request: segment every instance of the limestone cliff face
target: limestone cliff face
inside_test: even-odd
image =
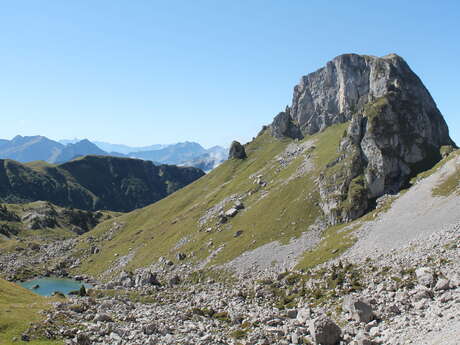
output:
[[[368,207],[370,201],[384,194],[399,191],[411,177],[422,170],[430,168],[441,158],[440,147],[446,145],[456,146],[449,136],[448,128],[432,97],[421,81],[402,58],[394,54],[378,57],[347,54],[335,58],[324,67],[315,72],[303,77],[301,81],[295,88],[291,107],[275,119],[270,128],[275,137],[281,136],[295,138],[299,136],[290,133],[300,133],[304,136],[318,132],[331,125],[351,121],[338,149],[339,157],[330,162],[319,178],[319,184],[323,211],[330,224],[334,224],[356,218],[363,214]]]

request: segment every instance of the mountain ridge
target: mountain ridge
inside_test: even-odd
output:
[[[296,139],[319,132],[333,124],[351,121],[340,145],[338,158],[325,169],[320,184],[323,210],[332,225],[357,218],[366,212],[372,200],[385,194],[398,192],[410,179],[421,171],[429,169],[441,159],[441,146],[456,148],[456,145],[449,136],[448,127],[429,92],[420,79],[400,56],[393,54],[380,57],[352,54],[344,54],[333,59],[322,68],[301,78],[300,83],[294,87],[292,105],[283,112],[277,115],[270,126],[271,134],[277,138],[288,137]]]
[[[444,151],[449,152],[457,148],[449,136],[445,123],[434,102],[421,81],[402,59],[393,54],[382,58],[346,54],[339,56],[312,74],[302,79],[306,83],[303,88],[294,88],[294,103],[296,118],[292,117],[290,108],[275,117],[271,125],[265,127],[257,137],[245,145],[246,159],[230,159],[196,183],[167,198],[136,213],[136,219],[145,219],[142,223],[126,215],[126,230],[119,232],[120,240],[126,241],[132,230],[130,223],[145,229],[145,237],[150,230],[164,240],[161,248],[150,242],[149,253],[167,257],[174,253],[174,240],[180,242],[183,237],[189,240],[181,249],[185,253],[193,253],[190,260],[195,263],[206,262],[207,267],[226,263],[249,251],[276,240],[282,242],[305,235],[313,238],[331,226],[346,223],[364,215],[375,207],[375,200],[387,193],[396,193],[408,185],[411,178],[441,160]],[[140,247],[139,252],[128,265],[133,268],[146,266],[150,263]],[[174,225],[162,225],[169,237],[153,230],[165,222],[165,217]],[[244,234],[233,240],[231,229],[242,230]],[[211,250],[199,246],[212,237]],[[110,259],[104,255],[101,266],[110,266]],[[433,125],[441,131],[431,130],[431,118],[428,113],[433,114]],[[232,203],[244,205],[243,209],[232,208]],[[339,82],[344,75],[348,76],[349,83]],[[412,99],[409,95],[421,95],[422,99]],[[100,267],[91,269],[99,273],[104,269]],[[300,94],[317,96],[314,100]],[[173,216],[168,212],[169,208],[176,210]],[[349,94],[351,98],[345,102],[344,97]],[[409,136],[414,136],[415,140],[405,140]],[[309,113],[315,108],[316,117]],[[293,127],[296,135],[289,136]],[[356,92],[361,88],[369,92]],[[425,130],[420,132],[419,122]],[[387,121],[396,124],[392,128]],[[176,204],[190,206],[181,208]]]
[[[101,147],[87,139],[78,139],[54,141],[43,136],[22,136],[18,135],[11,140],[0,139],[0,158],[7,159],[12,159],[24,163],[41,160],[50,163],[63,163],[72,159],[86,155],[101,155],[143,159],[152,161],[155,164],[176,164],[174,165],[201,167],[208,171],[215,167],[226,159],[226,149],[219,146],[214,146],[208,150],[204,149],[199,143],[187,141],[169,145],[164,145],[158,144],[137,148],[124,145],[116,145],[102,142]],[[105,148],[110,149],[110,151],[103,149]]]
[[[20,203],[41,200],[49,201],[59,206],[72,207],[88,210],[107,209],[117,211],[127,211],[150,204],[160,199],[202,176],[203,172],[197,168],[180,167],[164,165],[157,166],[150,162],[135,159],[105,156],[84,156],[63,164],[53,165],[36,162],[28,166],[12,160],[0,160],[0,198],[1,202]]]

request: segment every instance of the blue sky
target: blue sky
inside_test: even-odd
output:
[[[450,127],[452,137],[460,144],[459,96],[460,6],[458,1],[302,1],[247,0],[243,1],[140,1],[111,0],[45,1],[0,1],[0,110],[3,120],[0,129],[0,138],[10,138],[16,135],[44,135],[54,139],[79,137],[133,145],[143,145],[193,140],[206,146],[227,144],[232,140],[248,141],[281,110],[291,101],[293,87],[303,75],[318,69],[335,56],[351,52],[381,56],[393,52],[403,56],[429,89]]]

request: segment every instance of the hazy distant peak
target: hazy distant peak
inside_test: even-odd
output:
[[[74,144],[78,142],[82,140],[78,138],[74,138],[72,139],[64,139],[58,140],[58,142],[64,145],[73,144]]]

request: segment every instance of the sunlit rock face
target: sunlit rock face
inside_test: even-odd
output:
[[[394,193],[400,190],[413,175],[432,166],[441,159],[440,148],[445,145],[456,146],[449,136],[448,127],[430,94],[421,81],[402,58],[394,54],[381,57],[351,54],[346,54],[337,57],[315,72],[304,76],[294,90],[292,104],[282,113],[278,115],[270,126],[272,134],[277,138],[288,137],[296,139],[319,132],[332,125],[350,121],[349,129],[344,133],[338,152],[340,156],[329,164],[320,178],[319,183],[323,210],[330,223],[337,223],[353,219],[363,214],[368,207],[369,201],[387,193]]]

